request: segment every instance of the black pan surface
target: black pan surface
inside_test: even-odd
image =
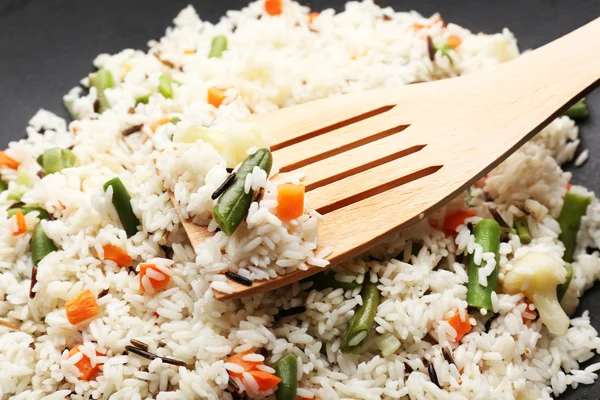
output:
[[[45,108],[66,117],[62,104],[62,96],[92,69],[92,60],[99,52],[113,53],[126,48],[146,48],[147,40],[161,37],[177,12],[190,3],[194,5],[202,18],[215,22],[229,9],[238,9],[247,4],[246,0],[199,1],[189,0],[0,0],[0,146],[5,147],[9,141],[23,138],[27,122],[39,108]],[[507,26],[518,37],[521,50],[538,47],[600,16],[600,0],[513,0],[493,1],[471,0],[456,1],[440,0],[406,0],[402,1],[381,1],[382,5],[392,5],[397,11],[416,10],[426,16],[439,11],[445,21],[457,23],[475,32],[495,33]],[[592,156],[582,168],[567,167],[573,174],[573,182],[584,185],[598,193],[600,189],[600,90],[588,96],[591,117],[581,125],[582,149],[589,148]],[[590,309],[593,326],[600,331],[600,285],[596,284],[582,299],[577,314]],[[600,380],[593,385],[567,391],[560,399],[600,400]],[[339,11],[343,8],[344,0],[315,0],[302,2],[317,11],[332,7]],[[600,50],[590,47],[590,52]]]

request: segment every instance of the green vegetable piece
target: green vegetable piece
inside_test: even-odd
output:
[[[10,189],[7,198],[9,200],[20,201],[23,196],[28,190],[28,188],[23,186],[17,185]]]
[[[67,149],[53,148],[44,151],[44,153],[37,158],[37,162],[42,168],[46,174],[50,174],[61,171],[63,169],[73,167],[76,161],[76,157],[73,152]]]
[[[567,262],[572,262],[576,245],[577,235],[579,230],[582,217],[585,215],[588,207],[591,202],[590,198],[571,192],[567,192],[564,198],[564,202],[558,220],[561,230],[559,238],[565,247],[565,252],[562,259]]]
[[[166,98],[170,98],[169,99],[173,97],[173,92],[171,76],[167,75],[164,74],[159,77],[159,84],[158,89],[161,94]]]
[[[272,154],[267,148],[257,150],[254,154],[248,156],[238,169],[232,184],[228,187],[218,199],[213,211],[213,216],[220,228],[226,235],[231,236],[247,215],[254,194],[251,188],[249,193],[245,193],[244,188],[247,175],[252,172],[253,168],[257,166],[265,171],[269,174],[272,166]]]
[[[138,227],[141,223],[133,211],[131,204],[131,198],[127,190],[120,179],[117,177],[106,182],[103,187],[105,192],[106,192],[109,186],[113,188],[112,202],[119,216],[121,222],[128,238],[134,235],[138,232]]]
[[[78,115],[74,110],[74,100],[68,100],[68,101],[63,99],[63,104],[71,120],[76,120],[78,119]]]
[[[469,255],[468,264],[468,286],[467,301],[470,306],[480,309],[484,309],[492,311],[492,306],[491,293],[497,290],[500,236],[500,225],[494,220],[485,219],[478,222],[474,228],[474,232],[475,242],[482,247],[483,253],[492,252],[495,254],[496,266],[493,272],[487,278],[487,286],[479,285],[478,269],[485,267],[485,263],[483,260],[480,265],[476,265],[474,259],[474,254]]]
[[[325,271],[321,272],[304,279],[300,282],[313,282],[312,289],[319,290],[323,290],[329,288],[337,289],[341,288],[345,290],[353,289],[362,285],[355,280],[347,282],[339,281],[335,278],[335,273],[329,269]]]
[[[136,107],[138,104],[148,104],[151,94],[144,94],[146,95],[139,96],[135,98],[135,103]]]
[[[227,37],[223,35],[218,35],[213,38],[211,45],[211,48],[208,57],[211,58],[219,58],[223,55],[221,54],[228,49]]]
[[[0,193],[5,192],[3,191],[7,190],[7,186],[5,182],[0,180]]]
[[[440,52],[443,56],[447,57],[451,64],[452,66],[453,64],[453,60],[450,54],[450,52],[454,50],[447,42],[445,42],[441,44],[435,44],[434,46],[435,50]]]
[[[175,117],[171,119],[170,122],[171,123],[176,125],[177,123],[181,122],[181,118],[177,117]]]
[[[38,206],[34,205],[24,205],[24,206],[16,208],[12,208],[8,209],[8,217],[10,218],[14,216],[17,211],[17,210],[21,210],[24,215],[34,211],[38,211],[39,213],[38,217],[40,220],[43,219],[49,219],[49,215],[47,211],[44,209]]]
[[[276,400],[295,400],[297,389],[297,358],[294,354],[290,354],[281,359],[274,365],[275,373],[281,380],[276,393]]]
[[[106,96],[104,90],[114,87],[114,82],[112,74],[109,70],[101,69],[94,73],[89,75],[89,87],[95,87],[97,92],[97,99],[99,103],[98,112],[102,113],[109,109],[110,109],[111,105]]]
[[[375,339],[375,343],[381,351],[383,356],[386,357],[393,354],[400,348],[401,344],[400,340],[393,334],[387,331],[384,335],[379,336]]]
[[[585,98],[583,98],[568,109],[567,110],[564,115],[565,115],[572,119],[577,120],[585,119],[589,115],[589,111],[586,103],[585,102]]]
[[[365,277],[366,281],[363,285],[361,293],[363,303],[356,311],[343,337],[340,350],[344,354],[358,354],[366,342],[374,324],[374,320],[380,300],[380,294],[376,283],[369,282],[368,275]]]
[[[33,177],[28,170],[21,166],[18,168],[17,179],[17,184],[28,188],[32,188],[34,183],[33,181]]]
[[[514,221],[514,226],[522,244],[530,244],[532,240],[528,225],[527,217],[517,217]]]
[[[48,237],[43,229],[42,224],[38,223],[34,229],[31,242],[31,246],[32,260],[34,265],[38,265],[38,263],[50,253],[57,250],[55,243]]]
[[[573,277],[574,271],[573,267],[571,263],[567,262],[565,265],[565,269],[567,270],[566,281],[563,283],[557,286],[556,291],[557,289],[557,297],[559,302],[560,302],[566,293],[568,289],[570,283]]]

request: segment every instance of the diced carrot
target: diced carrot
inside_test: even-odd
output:
[[[96,363],[96,365],[92,366],[90,358],[86,355],[82,355],[82,359],[74,364],[78,369],[80,374],[78,379],[88,381],[94,379],[97,375],[99,371],[100,363]],[[79,348],[83,345],[78,345],[70,350],[69,354],[69,358],[80,352]],[[103,356],[104,354],[97,352],[96,353],[97,356]]]
[[[152,270],[156,272],[164,277],[162,280],[149,277],[150,284],[155,291],[159,291],[165,289],[170,281],[170,276],[162,272],[156,265],[152,264],[140,264],[140,291],[145,293],[146,291],[142,282],[144,277],[147,275],[148,270]]]
[[[26,222],[25,217],[21,209],[17,210],[14,217],[15,217],[17,225],[17,229],[14,233],[13,231],[13,236],[18,236],[26,232],[27,232],[27,226]]]
[[[567,187],[567,191],[570,191],[573,186],[573,184],[568,183],[566,189]]]
[[[265,9],[268,14],[274,16],[274,15],[278,15],[282,13],[283,3],[282,5],[282,0],[265,0]]]
[[[305,186],[288,183],[278,185],[278,196],[277,215],[281,220],[286,221],[300,217],[304,211],[304,206]]]
[[[2,166],[10,168],[16,170],[20,165],[20,163],[9,156],[3,151],[0,151],[0,166]]]
[[[311,25],[313,24],[315,20],[319,15],[319,13],[317,12],[311,12],[308,16],[308,24]]]
[[[444,232],[449,235],[455,234],[458,227],[464,223],[465,219],[475,216],[477,214],[471,210],[458,210],[453,213],[446,216],[444,221],[443,228]]]
[[[486,181],[488,177],[487,173],[485,176],[476,182],[474,183],[476,184],[472,185],[478,188],[483,188],[485,185]]]
[[[525,311],[522,314],[522,320],[525,325],[528,322],[534,321],[538,316],[537,310],[531,310],[529,307],[529,303],[522,299],[516,304],[520,304],[525,303],[526,305]]]
[[[72,129],[73,133],[77,133],[78,132],[78,128],[77,126],[73,126]]]
[[[104,260],[109,260],[113,261],[122,267],[129,267],[132,263],[132,259],[126,252],[126,251],[119,247],[111,244],[107,244],[103,246],[104,256]]]
[[[86,321],[99,315],[100,311],[95,298],[95,297],[89,289],[79,294],[78,296],[66,302],[65,307],[68,320],[71,324],[76,325],[82,322]]]
[[[208,103],[212,105],[217,108],[219,108],[226,97],[225,93],[227,89],[214,86],[208,89],[207,98]]]
[[[58,201],[59,205],[60,205],[62,210],[65,210],[66,208],[66,207],[59,199]]]
[[[270,373],[258,370],[254,370],[249,372],[258,384],[260,391],[265,391],[273,389],[281,382],[281,379],[275,375]]]
[[[455,35],[450,35],[447,39],[447,44],[454,49],[455,49],[461,45],[462,41],[462,40],[459,36]]]
[[[189,55],[195,54],[196,52],[196,50],[192,49],[186,49],[185,51],[184,49],[184,54]]]
[[[152,133],[153,132],[155,132],[158,127],[162,125],[167,124],[170,120],[170,119],[166,117],[154,122],[151,126]]]
[[[247,372],[255,370],[257,366],[262,364],[262,362],[255,362],[243,360],[243,357],[249,354],[254,354],[253,350],[247,350],[247,351],[240,353],[235,354],[229,357],[226,361],[228,363],[233,363],[241,366]],[[227,372],[232,376],[237,377],[241,379],[243,377],[243,373],[232,372],[231,370]]]
[[[463,337],[465,335],[471,331],[472,327],[469,321],[469,315],[465,310],[465,321],[462,321],[459,312],[457,312],[451,317],[447,321],[454,329],[456,331],[457,335],[454,342],[459,342]]]

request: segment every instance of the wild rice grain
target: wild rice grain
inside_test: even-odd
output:
[[[99,294],[97,298],[99,299],[107,295],[109,292],[110,291],[109,288],[105,288],[107,289],[102,290]]]
[[[287,309],[281,310],[274,316],[274,320],[277,321],[283,318],[284,318],[300,314],[306,312],[306,307],[304,306],[297,306],[299,307],[295,307]]]
[[[134,346],[141,349],[145,351],[148,351],[149,347],[147,344],[136,339],[130,339],[130,343]]]
[[[138,132],[142,129],[143,125],[144,124],[137,124],[139,125],[130,126],[132,127],[128,128],[123,131],[122,130],[122,135],[127,137],[128,136],[133,134],[134,133]]]
[[[31,281],[29,293],[29,297],[30,299],[34,299],[36,294],[33,290],[33,289],[37,283],[37,266],[35,265],[34,264],[32,268]]]
[[[442,353],[446,361],[450,364],[455,364],[454,360],[452,356],[451,351],[444,347],[442,349]]]
[[[253,281],[249,279],[232,272],[228,271],[224,273],[226,274],[225,275],[231,279],[245,286],[252,286],[253,282]]]
[[[431,37],[428,34],[427,39],[427,45],[429,58],[432,62],[435,61],[435,56],[436,50]]]
[[[0,326],[2,326],[6,327],[10,329],[16,330],[20,330],[20,327],[17,325],[10,322],[6,321],[0,319]]]
[[[165,357],[159,356],[155,354],[139,348],[132,346],[129,345],[125,346],[126,350],[146,359],[153,360],[159,358],[165,363],[177,366],[181,366],[186,367],[187,365],[185,362]]]
[[[427,370],[428,368],[428,372],[431,382],[433,383],[440,388],[441,388],[434,365],[432,363],[428,363]]]
[[[213,193],[211,196],[211,199],[214,200],[221,196],[226,189],[232,184],[234,179],[235,179],[236,173],[232,172],[224,181]]]

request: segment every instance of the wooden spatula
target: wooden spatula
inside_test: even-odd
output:
[[[306,202],[326,217],[319,227],[319,241],[322,246],[333,246],[334,251],[328,258],[332,265],[357,255],[376,244],[389,232],[406,227],[439,208],[474,183],[600,82],[600,18],[547,45],[507,63],[458,78],[328,98],[284,109],[254,118],[250,122],[271,138],[274,161],[281,175],[300,170],[305,172]],[[255,281],[249,288],[229,279],[234,294],[215,293],[218,299],[231,299],[269,291],[322,271],[318,266],[298,271],[266,281]],[[211,235],[205,228],[183,220],[183,225],[194,247]]]

